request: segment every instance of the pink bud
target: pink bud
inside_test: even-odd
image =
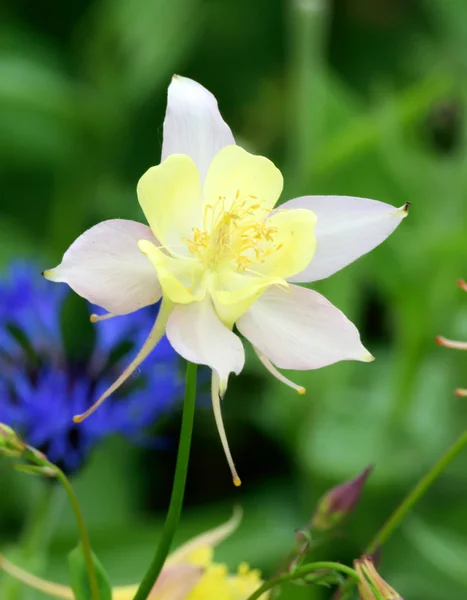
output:
[[[362,489],[368,477],[373,470],[373,466],[368,466],[357,477],[326,492],[319,502],[311,523],[312,527],[320,531],[325,531],[334,527],[344,519],[355,507],[359,500]]]

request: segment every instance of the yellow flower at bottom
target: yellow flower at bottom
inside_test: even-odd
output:
[[[226,565],[213,562],[214,547],[234,531],[240,522],[241,515],[238,509],[228,522],[214,529],[208,531],[187,542],[169,556],[160,575],[149,596],[149,600],[246,600],[262,583],[259,571],[252,569],[245,563],[240,564],[236,574],[230,574]],[[0,569],[29,586],[42,592],[46,597],[73,600],[74,594],[70,587],[44,580],[29,573],[13,564],[0,555]],[[112,600],[132,600],[138,588],[137,584],[112,588]]]
[[[196,550],[193,554],[188,557],[188,562],[194,565],[201,566],[204,568],[203,574],[198,582],[186,597],[186,600],[244,600],[250,596],[262,583],[260,572],[255,569],[250,569],[249,564],[243,563],[239,566],[235,575],[229,574],[227,565],[213,562],[213,551],[212,547],[204,547]]]

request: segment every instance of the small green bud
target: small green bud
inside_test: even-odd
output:
[[[0,422],[0,454],[7,456],[17,456],[21,455],[24,451],[26,447],[24,443],[15,432],[15,431],[8,426]]]

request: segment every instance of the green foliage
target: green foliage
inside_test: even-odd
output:
[[[81,545],[78,545],[69,555],[68,559],[69,563],[70,581],[76,600],[93,600],[85,558]],[[99,600],[112,600],[112,588],[108,577],[97,557],[93,554],[93,562],[97,579],[99,596]]]

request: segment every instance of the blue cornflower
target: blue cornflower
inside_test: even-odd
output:
[[[97,324],[94,349],[87,361],[72,361],[67,356],[60,324],[61,312],[69,289],[65,286],[50,286],[40,275],[34,265],[23,263],[12,264],[4,277],[0,279],[0,421],[15,428],[29,444],[42,450],[53,463],[57,464],[69,473],[75,472],[100,440],[112,434],[121,434],[139,442],[149,440],[149,430],[159,416],[168,410],[181,395],[182,381],[178,369],[178,357],[165,339],[144,363],[141,372],[110,399],[90,418],[79,424],[73,423],[73,416],[86,411],[116,378],[133,347],[138,348],[153,324],[157,307],[144,308],[128,318],[124,316]]]

